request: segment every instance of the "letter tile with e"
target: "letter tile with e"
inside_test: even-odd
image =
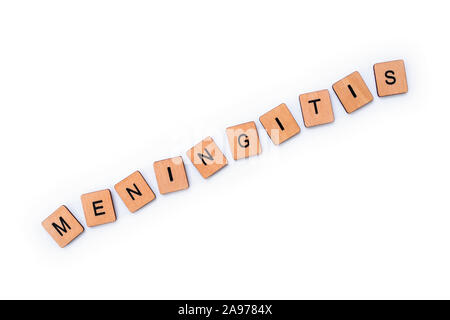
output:
[[[81,200],[85,216],[87,226],[92,227],[113,222],[117,221],[116,220],[116,216],[112,199],[110,189],[103,190],[89,193],[81,195]]]

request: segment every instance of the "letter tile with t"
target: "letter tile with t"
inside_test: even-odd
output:
[[[325,89],[326,90],[322,90],[299,95],[299,97],[304,123],[306,127],[311,127],[319,125],[324,124],[330,123],[334,121],[334,115],[330,98],[329,91]]]

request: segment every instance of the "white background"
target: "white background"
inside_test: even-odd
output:
[[[450,298],[449,140],[450,136],[448,14],[445,2],[379,1],[222,1],[14,1],[0,1],[0,121],[1,147],[0,298],[312,298]],[[110,187],[137,169],[144,174],[158,198],[133,216],[113,191],[118,220],[112,224],[88,229],[67,247],[61,250],[40,225],[41,221],[64,203],[85,226],[79,195],[84,193]],[[348,116],[330,88],[334,82],[358,69],[375,97],[371,104]],[[374,63],[398,59],[405,59],[410,93],[386,98],[377,98],[372,68]],[[230,165],[206,181],[202,178],[184,154],[188,149],[210,134],[227,156]],[[302,128],[301,134],[279,146],[274,146],[258,121],[259,116],[285,101]],[[312,128],[304,128],[297,95],[321,89],[330,89],[336,120],[333,124]],[[256,120],[263,149],[261,156],[233,162],[225,136],[225,127]],[[191,188],[165,196],[159,195],[152,165],[154,161],[183,155]]]

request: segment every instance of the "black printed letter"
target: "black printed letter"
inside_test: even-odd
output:
[[[169,167],[167,167],[169,178],[170,181],[173,182],[173,178],[171,168]]]
[[[281,130],[284,131],[284,127],[280,121],[278,117],[275,118],[275,119]]]
[[[59,218],[61,223],[62,227],[61,227],[55,223],[52,223],[52,225],[56,230],[59,234],[60,236],[64,236],[63,235],[61,231],[65,232],[63,233],[67,233],[67,231],[66,226],[70,231],[71,229],[71,228],[65,221],[62,217]]]
[[[348,88],[349,89],[351,93],[354,98],[357,98],[357,96],[351,85],[349,83]]]
[[[316,103],[322,100],[320,99],[317,99],[313,100],[307,102],[309,103],[313,103],[314,105],[315,110],[315,114],[318,114],[318,110],[317,105]]]
[[[103,202],[102,200],[98,200],[100,201],[95,201],[91,204],[93,204],[94,214],[96,216],[104,215],[105,214],[104,210],[103,212],[97,212],[97,210],[102,209],[103,209],[103,206],[96,206],[96,204],[99,204]]]
[[[238,138],[238,142],[241,147],[244,148],[250,147],[249,146],[250,144],[248,139],[248,135],[244,134],[241,134]],[[243,137],[245,138],[244,143],[245,141],[245,145],[244,146],[241,142],[241,138]]]
[[[133,199],[131,200],[135,200],[135,199],[132,193],[133,193],[139,196],[142,196],[142,194],[136,185],[137,184],[133,184],[133,185],[136,190],[131,190],[133,189],[126,188],[126,190],[131,198]]]
[[[387,80],[385,81],[387,85],[392,85],[396,83],[396,78],[393,76],[395,75],[394,71],[390,70],[387,70],[385,73],[385,77],[389,79],[391,79],[391,81]]]
[[[212,156],[209,151],[206,148],[204,149],[207,154],[207,156],[203,155],[205,154],[199,153],[197,154],[200,158],[204,165],[206,166],[207,164],[204,159],[204,158],[208,159],[212,161],[214,160]]]

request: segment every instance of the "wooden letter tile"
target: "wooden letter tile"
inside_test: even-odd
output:
[[[261,148],[258,134],[255,122],[249,122],[227,128],[226,131],[228,138],[229,143],[234,160],[251,157],[257,155],[261,153]]]
[[[300,95],[299,97],[304,123],[306,127],[311,127],[319,125],[324,124],[330,123],[334,121],[334,116],[330,96],[328,90],[320,90],[322,91],[317,91]]]
[[[61,248],[65,247],[68,244],[81,234],[84,230],[83,226],[79,222],[65,206],[61,206],[52,214],[42,222],[42,225],[47,232],[48,232]]]
[[[221,151],[210,136],[206,138],[192,148],[187,151],[187,155],[190,159],[193,164],[202,176],[204,179],[209,177],[227,165],[227,160]]]
[[[81,197],[82,204],[86,220],[87,226],[91,227],[116,221],[116,216],[112,199],[110,189],[105,189],[107,190],[103,190],[85,194],[84,193]]]
[[[283,103],[264,114],[259,119],[269,136],[275,145],[278,145],[282,143],[300,132],[300,128],[286,105]]]
[[[181,156],[177,157],[154,162],[154,169],[160,193],[165,194],[185,189],[187,189],[189,186],[183,161]]]
[[[382,97],[387,96],[405,93],[408,92],[408,88],[405,67],[403,60],[396,60],[388,62],[378,63],[374,65],[374,70],[377,88],[378,96]]]
[[[133,213],[155,199],[155,195],[139,171],[137,171],[132,174],[120,182],[115,185],[115,189],[129,210],[129,211]]]
[[[358,71],[353,73],[337,82],[333,85],[333,89],[347,113],[351,113],[367,104],[373,100],[373,97],[367,86]]]

